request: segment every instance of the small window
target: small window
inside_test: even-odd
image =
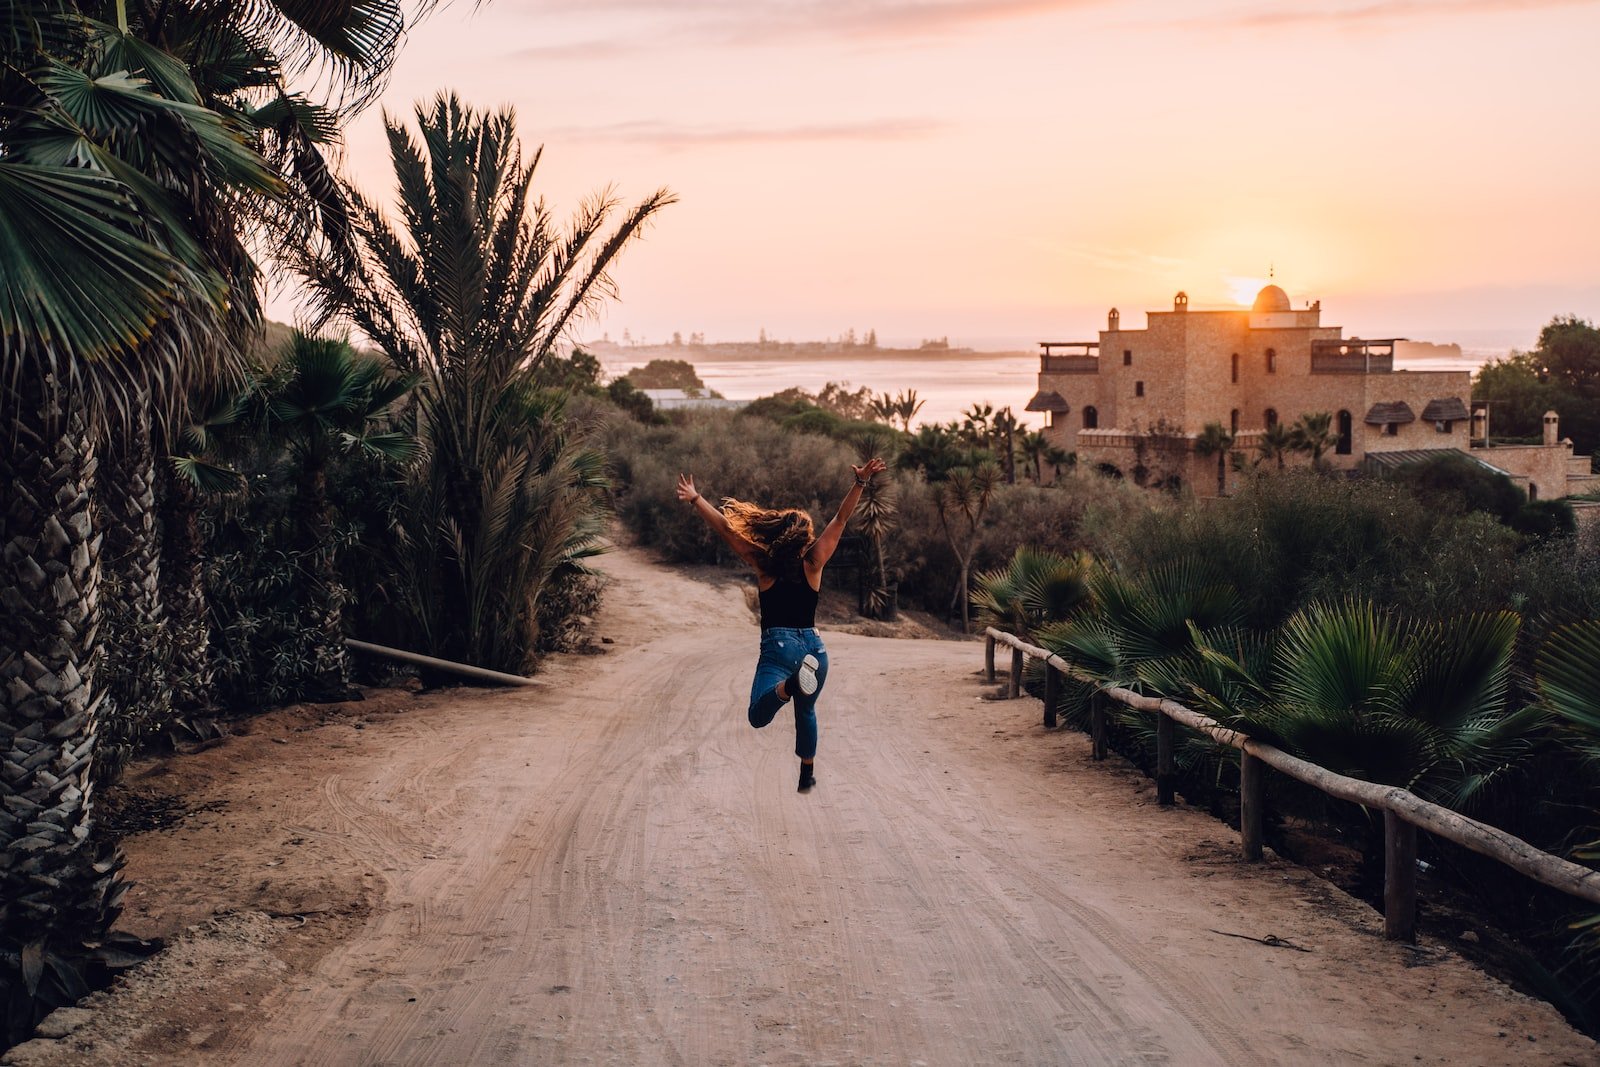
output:
[[[1437,420],[1435,423],[1436,432],[1442,434],[1450,434],[1453,429],[1453,420]]]
[[[1267,408],[1264,413],[1264,426],[1269,427],[1277,425],[1279,420],[1278,415],[1275,409]]]
[[[1135,386],[1135,397],[1145,397],[1145,383],[1142,381],[1136,381]]]
[[[1133,357],[1131,350],[1123,350],[1123,366],[1131,366]]]
[[[1275,349],[1269,348],[1265,352],[1266,358],[1266,371],[1270,374],[1275,374],[1276,370],[1276,354]]]
[[[1399,424],[1391,422],[1384,425],[1383,436],[1397,436]]]
[[[1098,425],[1098,415],[1096,407],[1092,406],[1083,407],[1082,416],[1083,429],[1096,429]]]
[[[1236,384],[1239,380],[1240,362],[1240,357],[1238,353],[1233,353],[1231,357],[1231,381]]]
[[[1230,432],[1235,435],[1239,433],[1240,419],[1240,413],[1238,409],[1233,409],[1230,413]]]
[[[1340,410],[1337,415],[1337,428],[1336,455],[1348,455],[1352,453],[1353,419],[1351,412],[1347,410]]]
[[[1529,482],[1529,501],[1536,501],[1539,499],[1538,494],[1538,488],[1535,483]]]

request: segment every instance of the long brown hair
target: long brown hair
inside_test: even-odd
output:
[[[802,509],[770,509],[732,498],[725,498],[720,508],[732,529],[756,546],[761,554],[760,568],[769,577],[786,580],[804,580],[803,561],[815,541],[812,517]]]

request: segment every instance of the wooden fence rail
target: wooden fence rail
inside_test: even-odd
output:
[[[1094,759],[1105,758],[1106,701],[1112,700],[1139,711],[1157,714],[1157,801],[1165,806],[1174,803],[1175,764],[1173,723],[1180,723],[1241,751],[1241,840],[1245,860],[1261,859],[1265,769],[1269,767],[1332,796],[1385,813],[1385,935],[1391,939],[1414,940],[1416,905],[1416,833],[1417,827],[1495,860],[1542,884],[1600,905],[1600,872],[1541,851],[1511,834],[1425,800],[1406,789],[1346,777],[1229,728],[1173,700],[1146,696],[1122,687],[1103,686],[1092,695],[1090,707]],[[1057,675],[1100,685],[1051,652],[992,627],[986,629],[985,679],[995,681],[994,649],[997,642],[1012,649],[1012,674],[1007,688],[1012,697],[1019,695],[1023,657],[1038,659],[1046,665],[1047,697],[1059,693]],[[1045,726],[1055,726],[1055,701],[1046,699]]]

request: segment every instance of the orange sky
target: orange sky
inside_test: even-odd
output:
[[[674,330],[717,338],[818,337],[875,327],[884,340],[944,335],[981,346],[1092,334],[1111,304],[1136,317],[1185,288],[1197,304],[1226,302],[1270,268],[1295,300],[1322,298],[1327,320],[1358,334],[1525,344],[1554,313],[1600,317],[1600,139],[1593,135],[1600,3],[1553,0],[1367,0],[1099,3],[1082,0],[676,0],[500,0],[477,11],[464,2],[434,13],[409,40],[383,105],[408,116],[413,102],[449,86],[477,106],[515,105],[524,141],[546,145],[542,190],[559,207],[609,182],[633,199],[662,184],[681,196],[617,272],[623,300],[588,331],[666,340]],[[347,171],[371,193],[392,183],[376,108],[349,129]]]

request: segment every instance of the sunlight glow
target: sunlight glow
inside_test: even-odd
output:
[[[1263,277],[1251,277],[1226,275],[1223,279],[1232,302],[1245,307],[1251,306],[1260,290],[1270,284],[1274,284],[1273,280]]]

